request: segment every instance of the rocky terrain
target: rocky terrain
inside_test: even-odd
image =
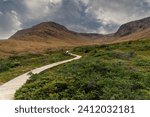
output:
[[[150,28],[150,17],[147,17],[149,18],[145,18],[140,20],[130,22],[122,25],[115,34],[115,36],[119,36],[120,37],[128,35],[134,33],[142,31],[146,29]]]

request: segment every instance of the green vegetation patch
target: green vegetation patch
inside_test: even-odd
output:
[[[35,54],[21,55],[12,56],[6,59],[1,59],[0,62],[0,83],[4,83],[8,81],[17,76],[29,71],[35,68],[45,65],[55,62],[71,58],[73,57],[66,55],[64,51],[54,52],[50,52],[50,51],[48,52],[39,54],[37,53]]]
[[[72,99],[79,100],[91,100],[96,99],[94,100],[117,99],[117,100],[124,99],[135,99],[133,100],[142,99],[150,99],[150,63],[149,65],[150,57],[150,50],[149,48],[150,40],[143,40],[145,41],[127,42],[117,44],[107,45],[88,46],[75,48],[72,52],[77,53],[84,56],[80,60],[74,61],[54,68],[46,71],[39,74],[35,74],[29,79],[25,85],[16,92],[15,97],[17,99],[26,99],[28,100],[33,99],[37,99],[44,100],[42,99],[59,100],[65,99],[74,100]]]

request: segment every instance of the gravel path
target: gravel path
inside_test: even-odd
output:
[[[69,53],[71,55],[76,57],[72,59],[71,59],[58,62],[43,66],[44,67],[37,68],[26,73],[15,78],[0,86],[0,100],[13,100],[14,95],[16,91],[17,90],[23,85],[26,83],[26,82],[30,77],[29,73],[32,72],[33,74],[37,74],[41,72],[50,68],[52,68],[61,64],[62,64],[76,60],[80,59],[82,57],[80,56],[75,54]]]

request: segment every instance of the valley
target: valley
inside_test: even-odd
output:
[[[0,40],[0,58],[6,58],[10,56],[21,54],[38,53],[44,52],[48,50],[55,51],[63,49],[73,48],[75,47],[87,45],[95,45],[100,44],[98,45],[106,44],[117,43],[127,41],[141,40],[150,37],[150,17],[142,19],[135,21],[134,21],[121,25],[120,27],[115,33],[111,34],[105,34],[85,33],[80,33],[72,31],[68,29],[64,26],[54,22],[44,22],[36,25],[30,28],[18,31],[8,39],[6,40]]]
[[[68,29],[64,26],[53,22],[43,22],[34,26],[30,28],[18,31],[7,40],[0,40],[0,85],[6,83],[16,77],[36,68],[53,63],[64,60],[71,59],[72,56],[65,53],[66,49],[67,50],[72,53],[83,56],[81,59],[52,68],[42,72],[38,74],[31,74],[31,76],[27,82],[20,89],[16,91],[15,96],[15,100],[48,100],[62,100],[66,99],[73,100],[105,100],[109,99],[124,100],[129,100],[150,99],[150,17],[134,21],[121,25],[119,29],[115,32],[111,34],[106,34],[84,33],[75,32]]]

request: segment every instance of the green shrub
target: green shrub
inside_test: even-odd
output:
[[[46,71],[40,74],[33,75],[25,85],[17,91],[16,96],[15,94],[16,99],[48,99],[52,100],[56,99],[57,100],[66,99],[85,100],[83,99],[92,100],[104,100],[109,99],[107,100],[114,99],[119,100],[124,99],[122,100],[143,99],[150,99],[150,75],[149,71],[150,69],[149,62],[150,54],[150,50],[142,51],[141,50],[146,48],[150,41],[146,40],[145,41],[127,42],[122,43],[118,44],[95,46],[76,47],[73,51],[74,52],[80,53],[84,56],[80,60],[74,61],[54,68]]]

